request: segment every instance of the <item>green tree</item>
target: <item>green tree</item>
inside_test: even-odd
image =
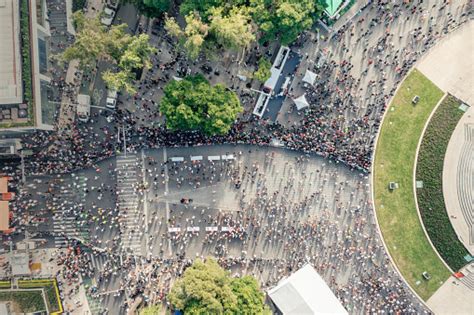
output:
[[[130,3],[135,6],[140,13],[148,17],[158,17],[169,10],[170,6],[170,0],[126,0],[124,1]]]
[[[70,61],[74,59],[79,59],[81,69],[89,69],[94,66],[98,59],[108,60],[117,66],[117,71],[105,71],[102,76],[107,85],[118,90],[124,89],[130,93],[134,93],[133,81],[134,77],[133,72],[144,67],[150,67],[149,56],[157,50],[149,44],[149,37],[145,33],[138,36],[132,36],[125,32],[127,24],[114,25],[107,29],[101,26],[98,19],[91,19],[85,18],[82,12],[76,12],[74,16],[76,23],[76,41],[63,52],[61,58],[66,61]]]
[[[106,30],[100,23],[99,19],[86,19],[82,11],[78,11],[73,14],[73,20],[76,27],[76,36],[74,44],[68,47],[61,56],[61,59],[68,62],[74,59],[78,59],[80,63],[80,67],[83,69],[89,69],[94,66],[97,59],[107,56],[106,51]],[[114,27],[116,32],[119,30]]]
[[[268,309],[265,308],[263,295],[256,280],[250,276],[246,276],[242,278],[233,278],[223,269],[218,264],[216,260],[208,258],[205,262],[198,259],[185,271],[183,276],[175,282],[168,296],[170,303],[177,309],[184,311],[185,314],[241,314],[245,315],[262,314],[268,314]]]
[[[211,9],[222,5],[225,2],[222,0],[184,0],[180,6],[180,14],[184,16],[186,16],[194,12],[198,12],[206,21],[209,14],[208,11]]]
[[[161,314],[161,309],[160,305],[149,305],[151,306],[144,307],[144,308],[140,310],[139,315],[157,315]]]
[[[264,295],[261,291],[258,283],[254,277],[249,276],[245,276],[240,278],[232,278],[231,283],[232,292],[233,292],[237,299],[237,305],[238,313],[245,315],[260,314],[264,313],[271,314],[271,312],[265,307],[264,300]]]
[[[210,31],[216,39],[217,43],[221,45],[225,48],[230,48],[235,49],[246,48],[256,39],[252,28],[251,19],[249,12],[249,10],[244,7],[235,7],[230,10],[228,14],[224,14],[222,6],[210,9]]]
[[[164,96],[160,104],[160,112],[166,116],[166,125],[169,130],[199,130],[208,135],[225,134],[229,131],[238,114],[243,111],[239,99],[235,93],[226,89],[223,85],[219,84],[213,86],[201,75],[189,76],[180,81],[172,81],[164,88]]]
[[[278,1],[266,0],[250,0],[250,4],[254,21],[259,27],[262,41],[280,39],[282,44],[286,45],[294,41],[301,32],[311,27],[314,22],[319,18],[324,8],[321,4],[321,0],[282,0]]]
[[[182,30],[176,22],[174,18],[168,16],[165,21],[165,29],[167,30],[168,34],[176,38],[177,38],[179,45],[183,48],[187,55],[191,59],[196,59],[199,55],[203,48],[204,43],[206,38],[208,34],[209,26],[201,20],[200,16],[197,12],[193,12],[185,17],[186,23],[184,30]]]
[[[236,310],[237,300],[230,286],[231,282],[227,272],[220,267],[214,259],[208,259],[204,262],[198,259],[190,267],[186,269],[182,277],[176,281],[168,295],[169,302],[177,309],[184,311],[185,314],[221,314]]]
[[[130,94],[135,94],[136,90],[133,83],[135,75],[131,72],[132,71],[129,69],[114,72],[110,70],[103,71],[102,78],[106,84],[108,88],[114,89],[118,91],[123,90]]]
[[[263,57],[259,60],[257,72],[256,70],[254,73],[254,78],[263,83],[267,81],[270,77],[271,76],[271,72],[270,70],[272,65],[271,64],[269,60]]]

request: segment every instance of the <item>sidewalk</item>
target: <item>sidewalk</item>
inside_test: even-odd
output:
[[[341,28],[348,23],[358,15],[363,8],[369,3],[373,1],[370,0],[357,0],[348,11],[344,13],[344,15],[339,18],[330,28],[333,32],[336,32]]]
[[[63,93],[61,101],[60,114],[58,120],[58,133],[61,135],[67,135],[72,130],[71,125],[74,121],[76,112],[74,104],[76,103],[75,97],[71,98],[65,93]],[[80,88],[80,84],[83,72],[78,69],[79,63],[76,59],[69,63],[65,82],[68,84],[74,85],[74,96],[77,96]],[[85,10],[85,16],[89,18],[95,18],[102,12],[103,4],[102,0],[89,0],[87,3],[87,7]],[[73,11],[68,9],[67,23],[68,21],[68,32],[69,30],[69,25],[72,25],[72,16],[69,14]],[[76,79],[76,71],[78,75]]]

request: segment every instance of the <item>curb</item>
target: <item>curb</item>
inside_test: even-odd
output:
[[[378,221],[377,214],[375,206],[374,181],[374,172],[376,151],[381,129],[382,127],[388,112],[389,105],[388,105],[383,115],[378,132],[374,140],[374,144],[371,165],[370,180],[372,205],[374,217],[378,232],[386,253],[390,260],[395,270],[399,274],[400,278],[411,291],[426,308],[432,313],[434,313],[433,311],[421,297],[417,293],[413,288],[407,281],[402,274],[399,269],[391,255],[386,244]],[[415,70],[415,66],[408,71],[403,80],[401,80],[398,86],[388,104],[392,104],[394,98],[398,92],[406,78]]]

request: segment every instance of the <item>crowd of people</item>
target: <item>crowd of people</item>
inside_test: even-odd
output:
[[[265,158],[266,165],[244,164],[239,160],[225,166],[205,163],[184,166],[170,165],[166,162],[148,165],[152,184],[147,191],[152,202],[160,203],[155,191],[166,181],[177,190],[189,184],[191,191],[224,180],[236,193],[239,202],[235,211],[218,210],[211,205],[203,207],[192,202],[190,196],[180,196],[167,221],[161,206],[145,224],[158,229],[145,246],[151,254],[138,258],[124,252],[121,264],[116,264],[120,237],[102,238],[105,229],[120,229],[120,215],[117,206],[106,208],[98,206],[102,197],[90,207],[76,205],[63,216],[83,216],[96,231],[88,246],[96,248],[111,261],[98,270],[91,269],[90,261],[75,249],[59,257],[65,277],[73,277],[76,272],[99,279],[98,288],[90,288],[90,293],[107,304],[120,299],[124,308],[128,308],[137,296],[143,296],[146,301],[164,301],[171,284],[197,256],[213,255],[219,258],[219,262],[235,274],[249,273],[257,277],[265,290],[309,261],[326,280],[347,309],[357,313],[393,312],[406,313],[424,313],[425,309],[410,292],[390,264],[373,223],[365,175],[353,172],[351,177],[334,167],[310,170],[303,167],[311,162],[308,153],[316,154],[365,172],[369,172],[375,138],[384,112],[399,83],[420,57],[441,37],[467,20],[470,4],[466,1],[456,7],[448,1],[432,3],[415,2],[394,4],[387,0],[378,0],[365,7],[351,20],[326,39],[318,41],[320,52],[311,69],[319,76],[315,85],[307,87],[306,93],[310,107],[296,124],[289,126],[250,117],[253,97],[244,88],[236,89],[248,114],[238,120],[228,135],[208,137],[196,132],[168,132],[161,123],[146,125],[147,120],[159,121],[157,93],[166,82],[190,67],[183,55],[166,64],[160,63],[160,52],[151,58],[153,65],[139,85],[137,94],[122,102],[115,115],[117,124],[97,128],[72,122],[70,132],[59,134],[44,131],[25,136],[24,146],[34,150],[33,157],[26,159],[27,174],[34,175],[68,173],[85,168],[99,169],[105,159],[122,151],[116,142],[117,126],[127,126],[127,150],[134,152],[143,147],[154,148],[233,143],[266,147],[277,139],[286,147],[305,154],[287,162],[282,170],[277,170],[270,152]],[[232,228],[228,233],[218,234],[187,233],[169,234],[165,227],[172,225],[190,226],[223,225]],[[117,170],[109,164],[88,188],[90,192],[101,193],[105,191],[118,198],[120,193],[113,187],[100,183],[101,177],[113,175]],[[59,102],[61,93],[72,93],[74,87],[64,84],[65,69],[54,74],[52,82],[53,99]],[[38,205],[33,194],[22,193],[13,205],[20,215]],[[119,287],[104,295],[105,282],[118,277]],[[304,50],[310,40],[303,36],[291,49]],[[1,170],[18,180],[21,172],[9,166]],[[287,176],[276,185],[272,184],[271,176]],[[169,178],[164,178],[164,169],[170,167]],[[198,210],[194,216],[186,217],[190,210]],[[65,47],[56,44],[58,51]],[[162,79],[154,79],[161,72]],[[306,188],[307,196],[300,195]]]

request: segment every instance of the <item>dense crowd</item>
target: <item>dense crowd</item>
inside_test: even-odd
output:
[[[156,212],[147,224],[162,227],[167,224],[221,224],[233,228],[229,233],[218,235],[208,234],[195,249],[197,236],[189,233],[157,235],[149,239],[150,249],[159,253],[143,259],[124,254],[119,265],[117,252],[121,238],[101,239],[105,229],[119,229],[121,216],[117,207],[102,208],[96,204],[89,208],[62,201],[54,204],[63,210],[64,215],[84,218],[97,231],[88,244],[110,260],[101,270],[91,270],[90,263],[76,247],[58,258],[65,278],[74,282],[78,273],[98,279],[98,287],[91,288],[89,293],[104,301],[122,298],[125,309],[139,295],[147,301],[166,301],[166,294],[173,280],[198,256],[205,252],[218,257],[221,264],[237,274],[245,272],[255,275],[265,289],[272,286],[282,277],[290,274],[307,262],[311,263],[328,282],[348,310],[360,313],[423,313],[424,309],[409,292],[389,263],[373,223],[368,220],[371,207],[367,197],[367,181],[363,176],[341,180],[336,170],[307,171],[299,168],[309,159],[306,155],[285,164],[291,171],[278,189],[271,189],[263,166],[237,164],[220,168],[213,164],[175,166],[164,163],[149,166],[153,180],[151,192],[164,182],[163,169],[170,166],[170,185],[195,189],[219,180],[228,180],[239,193],[239,213],[212,212],[210,208],[199,208],[200,216],[188,218],[182,214],[194,206],[187,198],[172,211],[170,221]],[[70,133],[39,132],[25,136],[24,145],[36,153],[26,161],[27,173],[33,175],[64,173],[90,167],[98,169],[99,162],[121,151],[115,140],[118,125],[127,126],[128,151],[135,152],[141,147],[153,148],[228,143],[267,146],[277,138],[288,148],[305,153],[314,153],[363,171],[369,170],[377,131],[384,112],[399,83],[420,57],[442,36],[467,20],[470,7],[467,2],[451,11],[449,0],[438,3],[396,3],[386,0],[374,1],[326,40],[320,40],[321,51],[311,68],[319,77],[314,86],[307,87],[306,93],[310,106],[298,123],[291,127],[243,116],[226,136],[206,137],[196,132],[171,133],[159,124],[148,126],[142,122],[158,119],[156,92],[171,78],[188,72],[189,62],[182,56],[165,65],[161,63],[159,54],[151,58],[153,65],[139,85],[137,94],[126,100],[139,110],[119,109],[114,116],[118,124],[96,128],[70,121]],[[38,206],[34,198],[52,199],[56,197],[53,183],[44,198],[22,192],[13,205],[19,214]],[[65,69],[53,74],[51,99],[60,102],[62,93],[73,93],[74,87],[64,83]],[[88,183],[88,190],[119,196],[117,188],[101,184],[99,173],[96,184]],[[119,287],[109,294],[101,294],[102,283],[118,277]],[[298,198],[298,190],[308,181],[318,181],[305,198]],[[241,89],[239,94],[245,107],[253,107],[251,95]],[[303,35],[291,49],[304,49],[310,39]],[[20,171],[7,165],[1,170],[18,180]],[[173,256],[164,258],[168,241],[172,244]],[[107,176],[115,173],[116,169],[111,166],[102,172]],[[324,193],[326,185],[332,185],[333,194]],[[362,59],[352,58],[357,48]],[[268,155],[268,166],[272,165],[272,157]],[[162,79],[154,79],[158,73],[162,73]],[[62,185],[58,195],[68,188]],[[65,48],[56,42],[57,50]],[[315,207],[322,211],[313,213]],[[407,25],[400,31],[399,25]]]

